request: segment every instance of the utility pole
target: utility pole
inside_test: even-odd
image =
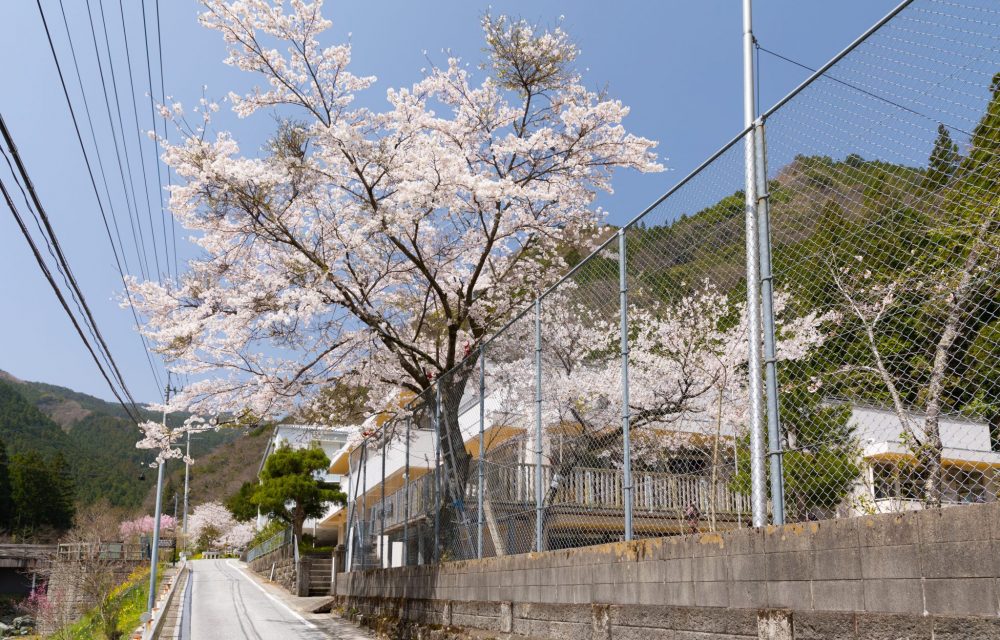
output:
[[[762,389],[762,336],[761,317],[759,235],[756,136],[753,129],[756,118],[755,112],[752,15],[752,0],[743,0],[744,123],[747,130],[745,134],[745,235],[748,330],[748,373],[752,520],[755,527],[767,525],[767,510],[764,425]]]
[[[182,531],[186,539],[188,531],[188,516],[189,494],[190,449],[191,435],[189,430],[186,435],[186,446],[185,469],[184,483],[183,504],[183,526]]]
[[[156,593],[157,568],[159,547],[161,510],[165,460],[158,463],[156,496],[155,504],[153,540],[150,561],[151,565],[149,590],[147,602],[147,612],[151,619]],[[170,385],[170,375],[168,371],[168,383],[165,390],[166,395],[165,404],[169,404],[171,393],[173,389]],[[162,423],[166,430],[167,411],[164,407]]]

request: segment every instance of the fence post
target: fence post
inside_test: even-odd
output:
[[[536,536],[535,545],[536,551],[543,551],[543,543],[542,511],[543,507],[542,476],[542,375],[541,356],[542,352],[541,333],[541,299],[536,297],[535,304],[535,380],[536,392],[535,425],[536,429],[535,438],[535,487],[536,509]]]
[[[386,558],[382,556],[388,556],[387,547],[385,539],[385,512],[386,508],[385,497],[385,463],[386,457],[387,439],[385,427],[383,425],[382,434],[381,468],[380,525],[379,548],[379,560],[384,568],[386,565]],[[389,564],[391,568],[391,555]]]
[[[758,189],[758,203],[760,282],[762,314],[767,427],[770,470],[770,486],[773,524],[778,525],[784,524],[784,483],[778,389],[777,383],[775,323],[773,307],[773,278],[771,262],[771,242],[769,222],[769,197],[767,173],[765,124],[759,119],[754,128],[756,155],[756,174]]]
[[[362,478],[360,487],[361,493],[361,517],[359,521],[359,549],[361,553],[361,558],[362,568],[366,568],[365,547],[365,540],[367,520],[366,494],[367,492],[367,440],[365,439],[362,444],[362,449],[360,459]]]
[[[751,498],[754,527],[767,525],[763,423],[761,347],[761,311],[759,286],[760,274],[758,245],[759,235],[757,204],[757,191],[755,137],[751,128],[755,120],[752,18],[751,0],[743,0],[744,106],[744,116],[747,132],[744,136],[745,154],[745,229],[748,335],[748,374],[751,474]]]
[[[629,389],[629,368],[628,364],[629,352],[627,303],[627,275],[626,240],[625,229],[621,228],[618,233],[620,294],[620,338],[622,389],[622,416],[624,496],[624,532],[626,541],[631,541],[633,537],[633,487],[631,461]]]
[[[434,541],[433,558],[436,563],[440,558],[439,548],[440,544],[440,480],[441,476],[440,471],[440,384],[435,381],[434,412],[434,452],[435,458],[434,477]]]
[[[484,458],[485,454],[484,433],[485,411],[484,403],[485,383],[485,348],[481,343],[479,358],[479,450],[478,470],[477,505],[477,559],[483,559],[483,536],[484,518],[483,514],[484,504]]]
[[[348,510],[346,534],[348,543],[346,565],[348,572],[352,571],[354,552],[354,537],[352,533],[354,525],[353,521],[356,509],[356,498],[353,500],[350,499],[356,489],[357,484],[354,480],[353,475],[353,451],[349,451],[348,456]]]
[[[405,499],[404,510],[403,540],[404,544],[403,549],[402,562],[403,566],[408,566],[409,534],[410,504],[410,449],[411,427],[412,416],[408,416],[406,420],[405,449],[404,476]]]

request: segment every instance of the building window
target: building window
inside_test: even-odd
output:
[[[873,497],[877,500],[892,499],[915,500],[920,501],[924,499],[926,476],[919,465],[906,461],[878,462],[872,464],[873,478]],[[946,466],[943,470],[941,493],[942,500],[947,503],[974,503],[991,501],[995,498],[990,490],[986,475],[980,470]]]
[[[875,500],[892,499],[920,500],[922,497],[923,475],[917,466],[906,461],[898,462],[877,462],[872,465],[873,475],[873,492]]]
[[[952,467],[945,470],[945,498],[953,501],[963,503],[975,503],[986,502],[988,498],[987,482],[983,472],[975,469],[965,469]]]

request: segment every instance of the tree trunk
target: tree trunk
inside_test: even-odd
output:
[[[941,505],[943,474],[941,458],[943,447],[940,435],[939,420],[941,412],[945,378],[952,348],[958,337],[966,306],[973,290],[974,273],[978,268],[986,243],[987,236],[994,222],[993,217],[988,213],[980,224],[974,241],[964,262],[958,284],[949,297],[944,328],[936,346],[928,389],[924,425],[924,444],[920,451],[920,461],[925,477],[925,501],[932,506]]]
[[[713,444],[710,479],[709,518],[710,516],[710,531],[716,531],[717,493],[716,485],[717,487],[720,442],[721,436],[723,401],[723,395],[722,391],[725,387],[725,376],[723,376],[723,381],[719,391],[716,427]]]
[[[439,558],[445,552],[450,550],[453,559],[464,559],[475,557],[475,545],[472,541],[471,525],[465,505],[472,457],[465,447],[464,438],[459,425],[459,410],[470,372],[455,370],[445,379],[439,379],[441,404],[437,416],[439,420],[439,445],[444,477],[444,494],[440,509],[440,537],[437,542]]]
[[[293,511],[292,525],[293,535],[297,541],[301,541],[303,532],[305,516],[304,510],[300,505],[296,504]]]

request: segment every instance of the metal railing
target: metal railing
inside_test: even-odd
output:
[[[291,528],[287,528],[248,550],[246,556],[246,562],[251,562],[265,555],[276,552],[292,545],[294,540]]]
[[[749,497],[732,490],[727,481],[717,481],[714,487],[706,476],[689,476],[665,473],[635,472],[635,512],[681,512],[693,504],[700,512],[736,515],[750,513]],[[623,472],[617,469],[575,468],[557,492],[550,506],[573,507],[600,510],[620,510],[624,508]],[[404,525],[404,502],[408,493],[410,497],[409,521],[426,518],[434,510],[432,474],[426,474],[415,482],[388,495],[384,501],[379,500],[370,507],[368,521],[371,530],[378,530],[384,521],[386,532]],[[504,468],[490,479],[490,500],[512,504],[535,505],[535,466],[530,464],[519,464]],[[554,467],[542,466],[542,486],[551,486]],[[466,498],[470,504],[474,502],[478,493],[476,485],[469,485]]]
[[[140,562],[149,560],[151,551],[148,544],[110,542],[97,544],[85,543],[62,543],[57,546],[56,557],[62,561],[102,560],[128,562]],[[159,551],[160,560],[171,560],[174,550],[174,539],[162,539]]]

